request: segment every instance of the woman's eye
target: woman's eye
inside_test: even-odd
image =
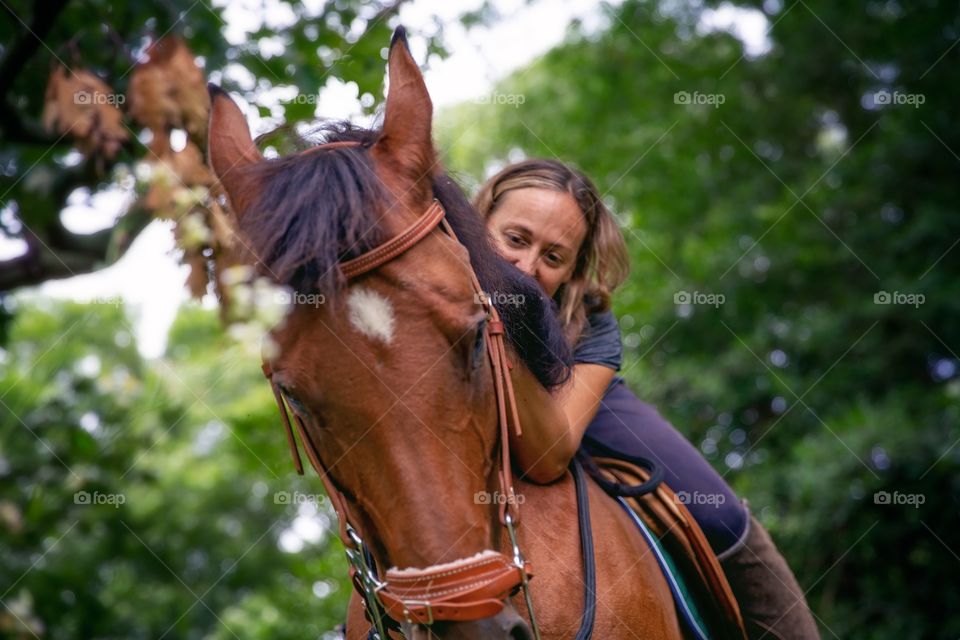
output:
[[[518,246],[522,244],[522,238],[514,234],[509,233],[505,235],[509,243],[512,245]]]
[[[547,259],[553,264],[557,265],[561,263],[562,261],[562,257],[557,254],[548,254]]]

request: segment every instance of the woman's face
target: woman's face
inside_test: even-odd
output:
[[[545,188],[529,187],[509,191],[503,195],[498,206],[487,219],[487,226],[501,255],[527,274],[535,278],[546,293],[552,298],[561,285],[572,278],[577,256],[587,232],[586,222],[579,206],[571,194]]]

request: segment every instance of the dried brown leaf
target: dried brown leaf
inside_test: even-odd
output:
[[[190,271],[186,280],[186,284],[191,294],[194,298],[199,299],[206,293],[209,280],[207,268],[208,259],[201,255],[196,253],[186,257],[186,263],[190,266]]]
[[[174,128],[183,128],[200,144],[204,144],[210,104],[204,76],[188,46],[178,36],[166,36],[151,44],[145,52],[146,59],[136,66],[132,74],[128,90],[130,114],[137,122],[153,131],[155,136]]]
[[[103,80],[87,70],[70,70],[58,65],[53,71],[47,85],[42,122],[48,131],[69,135],[76,140],[78,148],[88,157],[95,155],[110,159],[114,158],[129,137],[128,131],[123,122],[123,115],[118,107],[123,101],[123,96],[116,94]]]

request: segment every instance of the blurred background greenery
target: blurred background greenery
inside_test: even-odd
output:
[[[738,2],[767,16],[769,45],[758,53],[727,31],[702,29],[703,12],[729,3],[629,1],[596,7],[599,26],[572,23],[562,43],[498,82],[488,96],[440,111],[435,131],[448,167],[470,191],[500,165],[525,156],[559,156],[591,175],[622,221],[631,254],[632,276],[615,297],[627,354],[625,377],[643,398],[655,404],[728,479],[772,532],[805,588],[825,638],[956,638],[960,633],[960,535],[957,531],[960,479],[958,275],[960,134],[956,127],[960,17],[956,2]],[[318,480],[294,476],[258,355],[224,332],[215,311],[190,304],[181,308],[162,357],[143,359],[122,303],[65,303],[15,292],[53,277],[40,268],[4,294],[0,367],[0,636],[21,638],[275,638],[321,636],[342,620],[349,585]],[[236,62],[269,84],[291,84],[310,92],[331,78],[357,82],[359,94],[382,95],[383,57],[399,6],[327,3],[309,20],[297,4],[291,26],[261,29],[250,38],[280,37],[283,52],[265,61],[251,46],[226,44],[221,8],[175,3],[40,2],[11,4],[0,22],[0,70],[19,69],[16,77],[3,79],[0,221],[12,237],[21,222],[49,242],[70,185],[102,186],[113,178],[58,162],[71,147],[31,128],[41,109],[51,51],[35,44],[18,67],[10,59],[45,6],[56,13],[43,38],[55,50],[72,38],[86,65],[114,78],[130,65],[101,43],[128,42],[174,28],[211,70]],[[469,27],[510,19],[486,4],[460,17]],[[30,178],[40,167],[65,184],[41,198]],[[312,111],[290,102],[278,116],[287,121],[310,120]],[[442,29],[427,44],[434,56],[446,56]],[[317,64],[317,46],[329,47],[336,64]],[[104,266],[104,252],[76,268],[80,272]],[[139,152],[134,142],[115,162],[132,162]]]

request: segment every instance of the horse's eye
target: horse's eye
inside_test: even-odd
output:
[[[306,415],[306,408],[299,400],[292,396],[287,396],[286,399],[293,409],[302,415]]]
[[[294,411],[302,416],[307,416],[307,411],[305,405],[292,394],[289,389],[281,385],[280,386],[281,392],[285,400]]]
[[[477,323],[476,330],[471,358],[471,366],[474,370],[481,365],[483,361],[485,341],[485,334],[486,318],[483,318]]]

